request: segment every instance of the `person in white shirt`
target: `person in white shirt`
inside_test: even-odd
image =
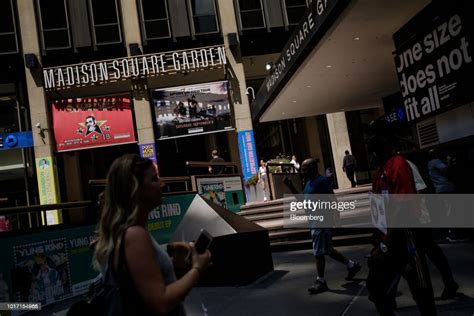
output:
[[[294,168],[294,172],[298,173],[300,169],[300,165],[297,161],[297,159],[295,155],[293,155],[291,160],[290,163],[293,164]]]

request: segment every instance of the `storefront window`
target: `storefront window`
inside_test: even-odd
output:
[[[6,137],[12,135],[16,135],[17,132],[25,131],[25,120],[24,113],[19,110],[19,104],[15,96],[11,95],[0,96],[0,135],[4,146],[0,146],[0,188],[3,188],[0,192],[0,207],[19,206],[29,204],[34,198],[34,191],[30,190],[29,186],[32,182],[33,176],[32,167],[30,163],[31,159],[31,149],[11,147],[6,144]],[[13,218],[7,218],[9,221]]]
[[[16,101],[14,97],[6,96],[0,96],[0,133],[10,133],[19,131],[18,114],[16,105],[17,105]]]
[[[265,27],[265,22],[263,10],[263,6],[262,1],[248,0],[238,0],[237,4],[238,4],[240,15],[241,24],[242,30],[256,29]]]
[[[4,0],[0,2],[0,12],[2,12],[2,19],[0,19],[0,54],[13,53],[17,53],[18,51],[14,17],[14,13],[11,0]]]
[[[69,48],[71,47],[71,42],[68,19],[65,0],[36,0],[38,1],[40,24],[40,32],[43,46],[43,50],[51,50]]]
[[[117,2],[116,0],[107,0],[95,1],[89,0],[90,9],[92,13],[92,22],[94,42],[95,45],[108,44],[121,43],[122,39],[121,36],[120,23]]]
[[[141,7],[142,29],[143,27],[145,40],[152,40],[157,39],[168,38],[171,36],[170,32],[167,2],[166,0],[140,0]]]
[[[216,11],[214,0],[191,0],[191,5],[194,30],[195,34],[201,34],[214,33],[218,32],[218,29]]]
[[[296,25],[298,24],[307,8],[307,0],[285,0],[286,12],[289,26],[290,25]]]

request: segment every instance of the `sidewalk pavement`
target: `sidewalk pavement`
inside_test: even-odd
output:
[[[367,298],[368,294],[365,284],[368,270],[364,257],[372,248],[368,245],[337,247],[347,257],[360,262],[364,266],[353,281],[344,281],[347,272],[345,267],[329,258],[326,261],[326,278],[330,291],[316,295],[310,295],[307,290],[315,279],[315,265],[311,250],[305,250],[274,253],[273,257],[275,270],[252,284],[247,286],[239,287],[202,287],[193,289],[187,298],[185,304],[188,316],[241,316],[245,315],[272,316],[284,316],[291,315],[306,316],[331,315],[348,316],[377,315],[374,306]],[[461,243],[459,244],[445,244],[441,245],[451,265],[456,280],[460,286],[456,299],[445,301],[437,300],[438,315],[458,315],[474,316],[474,243]],[[397,299],[398,306],[397,315],[419,315],[414,302],[411,297],[406,281],[401,279]],[[438,272],[431,264],[431,275],[434,289],[435,297],[439,297],[443,289],[443,283]],[[59,311],[54,314],[52,309],[44,310],[39,315],[49,315],[62,316],[66,314],[67,308],[73,301],[69,301],[55,307],[53,311]]]
[[[206,315],[210,316],[219,315],[231,316],[254,315],[269,315],[273,316],[286,315],[337,315],[344,316],[377,315],[374,306],[367,298],[368,294],[365,284],[365,279],[368,271],[364,255],[370,251],[370,245],[337,248],[344,254],[362,263],[363,268],[353,281],[349,282],[344,279],[347,273],[345,267],[329,258],[326,261],[326,278],[330,291],[316,295],[311,295],[306,291],[315,279],[315,263],[310,250],[273,253],[275,271],[249,286],[234,288],[225,287],[221,288],[196,288],[191,292],[186,301],[186,306],[189,316]],[[470,243],[441,245],[451,265],[456,279],[460,286],[459,294],[456,299],[446,301],[436,300],[439,315],[474,315],[474,244]],[[406,280],[401,280],[397,300],[399,308],[397,311],[399,315],[419,315],[415,305],[411,297]],[[431,274],[435,293],[435,297],[439,297],[443,289],[443,283],[437,270],[431,265]],[[207,314],[202,311],[207,309]]]

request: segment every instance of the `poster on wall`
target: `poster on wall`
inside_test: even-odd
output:
[[[228,94],[228,87],[226,81],[168,88],[155,90],[152,93],[153,103],[159,140],[223,131],[233,129],[231,121],[231,112]]]
[[[253,130],[247,130],[243,131],[238,131],[238,137],[239,149],[243,173],[244,181],[246,181],[251,177],[257,173],[258,166],[258,162]]]
[[[240,206],[245,204],[241,178],[236,176],[237,177],[223,177],[201,178],[196,178],[197,193],[219,206],[234,212],[240,212]]]
[[[131,143],[136,142],[132,113],[131,102],[129,98],[125,97],[101,97],[99,98],[89,98],[62,100],[54,103],[52,108],[54,135],[56,144],[56,148],[58,152]]]
[[[406,120],[410,122],[416,122],[429,117],[450,107],[461,106],[474,100],[474,95],[472,87],[472,74],[474,70],[474,48],[473,23],[470,14],[474,9],[474,3],[469,0],[448,2],[433,2],[405,25],[393,36],[396,48],[394,55],[396,69],[402,96]]]
[[[14,247],[13,252],[15,268],[13,277],[16,281],[17,288],[16,299],[21,302],[37,302],[46,305],[68,297],[72,295],[70,274],[66,238],[57,239],[44,241],[21,245]]]
[[[55,166],[52,157],[42,157],[40,158],[36,158],[36,165],[38,185],[39,196],[41,205],[50,204],[54,204],[59,203],[59,196],[57,188],[57,180],[55,174]],[[61,223],[61,218],[60,211],[56,210],[47,210],[46,213],[46,219],[42,218],[43,223],[49,225],[55,225]]]

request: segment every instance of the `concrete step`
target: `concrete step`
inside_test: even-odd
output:
[[[254,202],[250,202],[242,206],[241,207],[241,211],[245,211],[245,210],[257,208],[261,206],[268,206],[281,205],[287,202],[294,200],[294,196],[293,198],[284,198],[275,200],[271,200],[263,202],[263,201]]]
[[[284,251],[293,250],[312,249],[312,239],[305,239],[303,240],[296,240],[273,242],[271,243],[271,247],[272,251]],[[372,234],[369,233],[365,234],[356,234],[336,236],[333,237],[333,244],[335,247],[351,245],[362,244],[369,244]]]
[[[282,212],[284,208],[284,204],[275,204],[277,205],[264,206],[258,207],[260,208],[255,208],[243,210],[241,210],[238,214],[242,216],[248,216],[260,214],[265,213]]]

